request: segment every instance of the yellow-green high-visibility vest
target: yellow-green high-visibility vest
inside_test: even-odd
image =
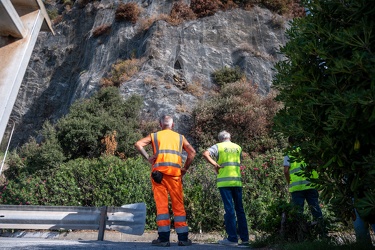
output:
[[[296,161],[292,162],[294,157],[290,156],[289,155],[290,161],[290,166],[289,171],[290,177],[289,192],[299,191],[316,188],[310,183],[312,182],[308,181],[306,176],[300,175],[296,175],[302,173],[303,173],[303,169],[306,165],[307,164],[303,161],[298,162]],[[318,178],[318,173],[314,170],[313,170],[310,177],[314,179]],[[297,152],[301,149],[297,148],[296,150]]]
[[[222,142],[217,144],[218,150],[218,158],[217,163],[224,168],[219,168],[219,172],[217,176],[217,187],[242,187],[241,173],[240,169],[241,155],[242,150],[240,146],[229,141],[227,142]]]

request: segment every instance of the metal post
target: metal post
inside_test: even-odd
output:
[[[8,152],[9,146],[11,141],[15,126],[15,122],[13,120],[13,126],[9,139],[5,153],[1,164],[0,171],[0,175],[1,177],[3,167],[5,163],[6,157]]]
[[[107,206],[104,206],[100,208],[101,210],[99,224],[99,228],[98,239],[99,241],[103,241],[104,237],[105,229],[106,229],[107,213]]]

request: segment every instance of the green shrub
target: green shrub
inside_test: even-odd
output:
[[[128,2],[130,3],[120,3],[115,13],[115,18],[118,22],[119,21],[123,20],[128,21],[134,24],[137,22],[140,13],[140,9],[137,3],[133,2]]]
[[[187,218],[189,226],[192,230],[197,232],[201,231],[205,232],[218,230],[222,230],[224,210],[219,191],[216,186],[216,175],[212,168],[206,164],[202,157],[198,156],[194,163],[194,167],[191,167],[184,178],[184,189]]]
[[[56,8],[50,8],[52,9],[47,9],[47,12],[50,19],[52,21],[59,16],[58,9]]]
[[[105,152],[106,148],[102,141],[108,135],[116,131],[116,139],[118,143],[117,152],[125,153],[126,158],[135,154],[134,142],[140,138],[138,114],[142,104],[142,99],[138,96],[132,96],[126,101],[121,97],[117,88],[111,87],[102,89],[89,99],[78,101],[71,106],[69,114],[59,120],[57,124],[57,136],[66,156],[72,158],[87,157],[91,158],[98,157]]]
[[[225,67],[212,73],[212,75],[214,82],[220,86],[222,86],[228,83],[232,83],[241,80],[244,76],[244,75],[240,68],[238,67],[233,68]]]
[[[26,143],[16,150],[12,151],[7,162],[9,167],[6,173],[7,178],[16,178],[20,175],[24,174],[28,176],[39,170],[46,170],[54,168],[58,166],[65,161],[66,157],[64,156],[62,148],[57,140],[57,136],[55,128],[47,121],[43,126],[42,130],[38,133],[41,140],[39,144],[34,137],[32,138]]]
[[[288,190],[283,171],[283,155],[281,150],[274,149],[256,157],[245,156],[242,165],[243,192],[244,208],[247,214],[249,224],[249,228],[260,231],[259,230],[270,222],[265,219],[269,213],[270,206],[277,200],[288,200]]]
[[[145,202],[147,207],[147,224],[150,228],[155,226],[155,207],[151,190],[151,185],[149,177],[149,165],[140,157],[124,161],[115,156],[108,156],[95,159],[75,159],[47,171],[40,171],[36,172],[32,175],[24,175],[12,180],[8,180],[7,184],[3,186],[0,195],[0,202],[3,204],[70,206],[118,206],[141,202]]]

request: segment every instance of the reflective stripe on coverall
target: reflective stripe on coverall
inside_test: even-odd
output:
[[[240,158],[242,150],[240,146],[229,141],[227,142],[222,142],[217,144],[218,148],[218,159],[217,163],[224,168],[219,168],[219,172],[217,176],[217,187],[242,187],[242,182],[240,168],[240,163],[241,159]]]
[[[152,178],[152,188],[157,211],[157,218],[158,232],[170,232],[170,220],[168,204],[168,192],[171,199],[173,213],[174,215],[174,226],[177,233],[188,233],[188,226],[186,222],[186,213],[184,208],[182,183],[181,179],[182,155],[182,150],[183,136],[171,130],[163,130],[156,133],[151,134],[152,144],[154,153],[157,157],[153,166],[153,171],[157,170],[163,173],[163,179],[161,184],[156,183]]]

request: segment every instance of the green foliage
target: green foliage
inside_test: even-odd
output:
[[[114,156],[107,156],[94,159],[85,159],[81,158],[72,160],[57,167],[46,171],[40,171],[36,172],[32,175],[23,175],[15,179],[8,180],[7,184],[2,189],[0,195],[0,203],[5,204],[51,205],[70,206],[119,206],[132,203],[145,202],[147,205],[147,224],[151,226],[155,225],[155,207],[151,190],[149,165],[140,158],[129,159],[124,161]]]
[[[289,243],[282,245],[280,249],[283,250],[313,250],[320,249],[341,250],[370,250],[374,248],[371,246],[353,242],[350,242],[338,243],[334,241],[324,240],[318,240],[320,241],[314,240],[316,241],[307,241],[299,243]]]
[[[50,20],[52,20],[52,21],[59,16],[58,9],[56,8],[49,8],[51,9],[47,9],[48,17],[49,15]]]
[[[375,89],[374,85],[375,65],[374,55],[375,47],[374,19],[375,7],[375,2],[362,0],[349,1],[306,1],[306,7],[310,10],[311,14],[303,18],[295,19],[287,33],[290,41],[280,50],[288,58],[276,65],[277,73],[273,86],[279,91],[278,100],[283,102],[285,106],[277,115],[275,119],[275,129],[285,135],[295,137],[303,155],[310,167],[316,169],[320,175],[319,181],[323,188],[322,197],[331,201],[338,214],[344,219],[350,218],[353,210],[352,198],[356,200],[354,204],[363,218],[372,221],[375,217],[375,191],[374,187],[375,179],[375,173],[374,168],[375,156],[374,144],[375,140]]]
[[[116,10],[115,15],[116,20],[119,21],[123,20],[128,21],[134,24],[136,23],[139,17],[140,11],[140,9],[137,3],[133,2],[128,2],[130,3],[120,3]]]
[[[43,126],[43,128],[39,136],[44,141],[38,144],[35,138],[31,138],[28,143],[25,144],[16,151],[13,151],[9,156],[8,162],[9,168],[6,172],[7,178],[16,178],[20,175],[24,175],[28,176],[39,170],[46,170],[51,169],[59,165],[66,160],[66,158],[63,153],[63,151],[57,139],[56,134],[55,128],[47,121]]]
[[[57,137],[66,155],[72,158],[85,157],[99,157],[105,150],[105,145],[101,142],[105,136],[111,134],[116,131],[116,137],[118,144],[117,151],[124,153],[127,157],[135,155],[134,141],[142,137],[138,130],[139,126],[138,113],[142,104],[142,99],[138,96],[131,96],[128,100],[124,101],[120,95],[118,89],[113,87],[109,87],[102,89],[89,99],[76,102],[71,107],[69,114],[58,121],[57,126]]]
[[[218,96],[202,102],[194,109],[193,114],[194,122],[191,134],[196,140],[201,147],[206,148],[216,143],[217,139],[217,134],[222,130],[226,130],[232,134],[233,141],[241,145],[245,152],[251,152],[254,154],[264,152],[279,145],[279,139],[270,135],[270,129],[272,125],[272,120],[274,115],[279,108],[279,104],[273,100],[273,94],[263,97],[257,94],[257,88],[250,83],[241,81],[231,84],[227,84],[222,87]]]
[[[141,157],[135,158],[130,158],[125,161],[113,156],[107,156],[94,159],[86,159],[80,158],[66,162],[55,168],[36,172],[32,175],[22,175],[15,179],[10,179],[0,192],[0,203],[5,204],[55,205],[72,206],[119,206],[139,202],[145,202],[147,206],[147,228],[152,229],[156,228],[155,219],[155,206],[151,190],[151,185],[149,177],[150,172],[149,165]],[[281,165],[282,159],[281,152],[273,151],[264,156],[260,156],[253,159],[246,158],[242,167],[243,181],[243,198],[245,210],[250,227],[257,231],[268,224],[266,218],[271,205],[277,200],[286,198],[286,186]],[[224,211],[220,195],[216,187],[216,175],[211,166],[204,162],[199,156],[195,164],[189,170],[184,179],[185,202],[188,222],[192,231],[210,231],[223,229]]]
[[[222,230],[224,210],[219,191],[216,186],[216,175],[212,168],[206,164],[202,157],[195,160],[194,167],[191,167],[184,178],[184,189],[186,209],[188,222],[193,231],[202,231],[204,232],[218,230]]]
[[[244,74],[238,66],[234,68],[225,67],[219,70],[215,71],[212,75],[214,82],[220,86],[223,86],[228,83],[232,83],[236,82],[240,80],[244,77]]]
[[[275,202],[281,200],[287,202],[289,198],[287,186],[284,176],[282,162],[283,164],[283,156],[280,150],[275,149],[267,152],[254,158],[245,157],[242,163],[243,194],[244,208],[248,218],[249,226],[250,227],[258,231],[263,229],[271,223],[267,218],[270,213],[270,209]],[[277,229],[281,226],[276,224],[272,225]],[[281,212],[278,216],[281,216]]]

